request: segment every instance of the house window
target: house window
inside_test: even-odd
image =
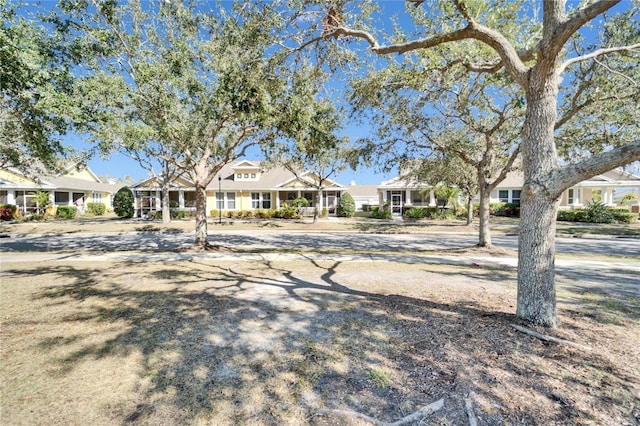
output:
[[[244,178],[247,179],[249,178],[249,174],[248,173],[244,173]]]
[[[220,192],[216,192],[215,197],[215,201],[216,209],[221,210],[225,209],[224,208],[224,193]]]
[[[267,193],[262,193],[262,208],[265,209],[270,209],[271,207],[271,193]]]
[[[195,207],[196,205],[196,195],[195,191],[191,191],[187,192],[184,192],[183,196],[184,200],[184,206],[187,207]]]
[[[67,192],[54,192],[54,203],[57,205],[68,205],[69,203],[69,193]]]
[[[255,193],[251,193],[251,205],[252,209],[271,209],[271,193],[268,192],[264,193],[253,192]]]
[[[251,173],[251,178],[254,179],[256,178],[256,174],[255,173]]]
[[[575,194],[574,189],[569,189],[568,192],[568,204],[570,205],[574,204],[575,200]]]
[[[21,210],[25,212],[30,211],[35,211],[36,207],[35,194],[34,192],[16,191],[15,194],[15,203]]]
[[[507,190],[499,190],[498,197],[500,202],[503,202],[508,203],[509,201],[509,191]]]
[[[521,190],[512,190],[512,201],[510,202],[520,204],[521,196]]]
[[[92,201],[95,203],[101,203],[102,201],[102,195],[103,194],[94,192],[93,194],[92,192]]]
[[[227,197],[227,209],[230,210],[235,210],[236,208],[235,193],[233,192],[228,192],[226,193]]]
[[[314,207],[314,201],[313,203],[314,198],[312,193],[310,192],[304,192],[303,194],[303,198],[307,199],[309,203],[309,207]]]
[[[237,179],[242,179],[242,173],[237,173],[236,176]]]

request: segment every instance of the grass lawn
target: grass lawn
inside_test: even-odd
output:
[[[640,420],[640,290],[636,275],[621,270],[585,275],[576,270],[558,276],[561,328],[547,333],[577,343],[580,347],[545,342],[514,330],[515,270],[504,268],[377,262],[296,261],[292,262],[192,260],[168,262],[51,262],[2,264],[0,287],[1,336],[0,391],[0,423],[5,425],[72,424],[243,424],[361,424],[352,417],[321,409],[353,410],[389,423],[443,397],[445,405],[424,422],[437,425],[467,424],[470,409],[482,424],[637,424]]]

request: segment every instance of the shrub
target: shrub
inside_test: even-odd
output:
[[[340,217],[353,217],[355,210],[355,202],[353,198],[349,193],[346,192],[341,195],[338,205],[337,210],[337,215]]]
[[[520,203],[511,203],[499,202],[497,203],[490,203],[489,208],[490,206],[490,214],[497,216],[514,216],[519,217],[520,211]]]
[[[620,212],[612,211],[612,215],[615,222],[620,223],[635,223],[637,222],[639,218],[639,214],[637,213],[633,213],[629,211]]]
[[[422,208],[415,207],[404,210],[403,215],[405,217],[409,219],[421,219],[425,217],[426,217],[427,211]]]
[[[71,219],[76,217],[77,213],[77,207],[75,206],[59,206],[57,210],[56,216],[59,218],[66,219]]]
[[[132,192],[129,188],[125,186],[116,192],[114,196],[113,203],[114,213],[115,211],[116,215],[122,218],[129,218],[133,217],[134,213],[134,196]]]
[[[613,216],[610,210],[606,205],[599,201],[592,201],[587,204],[587,208],[585,209],[587,216],[587,221],[593,223],[611,223],[614,221]]]
[[[4,204],[0,205],[0,220],[13,220],[16,216],[17,207],[16,205],[8,204]]]
[[[294,199],[291,203],[291,206],[299,208],[306,208],[310,206],[309,200],[303,197],[299,197],[301,198]]]
[[[106,211],[106,205],[103,203],[102,203],[91,202],[87,203],[87,211],[86,209],[87,214],[92,215],[104,215]]]
[[[392,215],[391,216],[391,211],[388,204],[385,204],[381,210],[379,207],[372,207],[371,212],[371,218],[378,219],[390,219]]]
[[[279,208],[275,213],[275,217],[285,219],[297,219],[301,218],[297,207],[291,206],[284,202],[280,210]]]

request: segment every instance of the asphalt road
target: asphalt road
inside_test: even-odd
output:
[[[477,235],[445,234],[392,234],[329,232],[315,233],[288,231],[284,232],[270,231],[227,231],[220,233],[209,232],[209,242],[243,250],[286,249],[293,250],[315,248],[321,250],[399,251],[406,252],[469,247],[477,243]],[[21,252],[38,252],[80,250],[113,251],[136,250],[173,250],[190,246],[194,240],[194,234],[189,232],[135,232],[131,233],[101,233],[89,234],[85,233],[54,235],[9,235],[0,239],[0,253]],[[611,236],[604,238],[556,238],[557,253],[570,254],[611,255],[640,256],[640,238],[624,238]],[[494,244],[502,248],[517,249],[517,236],[495,235],[492,240]]]

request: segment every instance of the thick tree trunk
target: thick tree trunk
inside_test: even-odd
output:
[[[322,196],[322,192],[321,188],[318,188],[318,190],[316,194],[316,201],[314,210],[313,223],[317,223],[319,215],[320,215],[320,211]]]
[[[492,243],[490,231],[490,188],[482,179],[479,183],[480,189],[479,219],[479,241],[478,245],[481,247],[491,247]]]
[[[162,197],[161,203],[162,211],[162,223],[166,224],[171,222],[170,211],[170,204],[169,195],[170,183],[167,177],[163,177],[162,182],[162,189],[161,187]]]
[[[198,182],[195,183],[196,201],[196,229],[195,246],[205,248],[208,246],[207,231],[206,204],[206,186]]]
[[[519,244],[518,283],[517,316],[527,321],[548,327],[555,327],[557,323],[555,288],[555,234],[558,203],[557,195],[549,191],[552,174],[557,167],[557,156],[554,139],[554,127],[556,119],[557,89],[557,78],[553,69],[545,70],[538,69],[531,73],[529,86],[527,90],[527,107],[522,136],[522,154],[525,180],[522,193]]]

